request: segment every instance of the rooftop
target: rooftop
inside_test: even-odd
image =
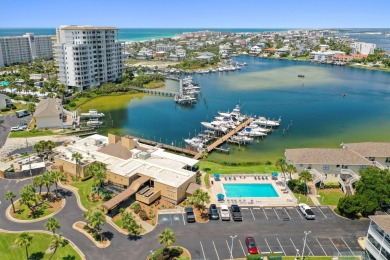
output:
[[[104,27],[106,26],[101,27],[88,25],[81,26],[73,25],[68,25],[70,26],[65,25],[60,27],[61,30],[118,30],[118,28],[116,27]]]
[[[286,159],[296,164],[318,164],[341,165],[373,165],[370,161],[363,157],[348,149],[332,148],[302,148],[298,149],[286,149],[285,153]]]
[[[37,106],[33,116],[36,117],[40,118],[41,117],[54,117],[52,116],[58,117],[61,113],[62,106],[58,100],[54,98],[49,98],[45,99],[42,99]]]
[[[368,217],[379,226],[380,226],[380,228],[384,230],[386,234],[390,234],[390,215],[373,215]]]
[[[345,144],[345,146],[349,149],[354,151],[365,157],[390,157],[390,142],[363,142],[361,143],[353,143]]]

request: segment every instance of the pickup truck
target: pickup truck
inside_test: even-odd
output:
[[[241,221],[243,220],[242,215],[240,209],[240,207],[238,205],[235,204],[231,205],[231,207],[232,217],[234,221]]]
[[[230,215],[229,210],[227,205],[221,205],[221,219],[224,220],[230,221]]]

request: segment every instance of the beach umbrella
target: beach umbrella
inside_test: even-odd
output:
[[[219,180],[220,174],[219,173],[215,173],[214,175],[214,179],[217,180]]]
[[[224,199],[224,195],[222,194],[217,194],[217,197],[219,201],[220,201]]]
[[[278,172],[272,172],[272,176],[274,177],[278,177]]]

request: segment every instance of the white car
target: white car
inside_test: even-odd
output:
[[[230,213],[227,205],[221,205],[221,219],[224,220],[230,221]]]
[[[13,126],[15,127],[11,127],[11,132],[14,132],[20,131],[24,130],[19,127],[21,126]]]
[[[303,215],[305,216],[305,218],[309,220],[309,219],[313,219],[313,220],[315,219],[315,215],[311,209],[311,207],[306,204],[302,203],[301,202],[298,206],[298,207]]]

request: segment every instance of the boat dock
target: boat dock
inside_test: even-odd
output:
[[[166,96],[170,96],[174,97],[176,95],[180,93],[168,91],[157,90],[142,88],[131,86],[132,89],[149,94],[156,95]]]
[[[245,121],[229,132],[223,136],[218,139],[214,142],[208,146],[206,147],[205,151],[209,152],[208,153],[215,149],[219,146],[225,142],[231,137],[235,134],[242,130],[242,129],[250,124],[253,120],[253,118],[250,118]],[[198,152],[194,157],[196,160],[202,157],[202,152]]]
[[[127,136],[131,139],[137,139],[138,142],[141,143],[158,147],[171,151],[182,153],[192,156],[194,156],[199,152],[191,150],[166,144],[154,141],[136,137],[134,136],[129,135]]]

